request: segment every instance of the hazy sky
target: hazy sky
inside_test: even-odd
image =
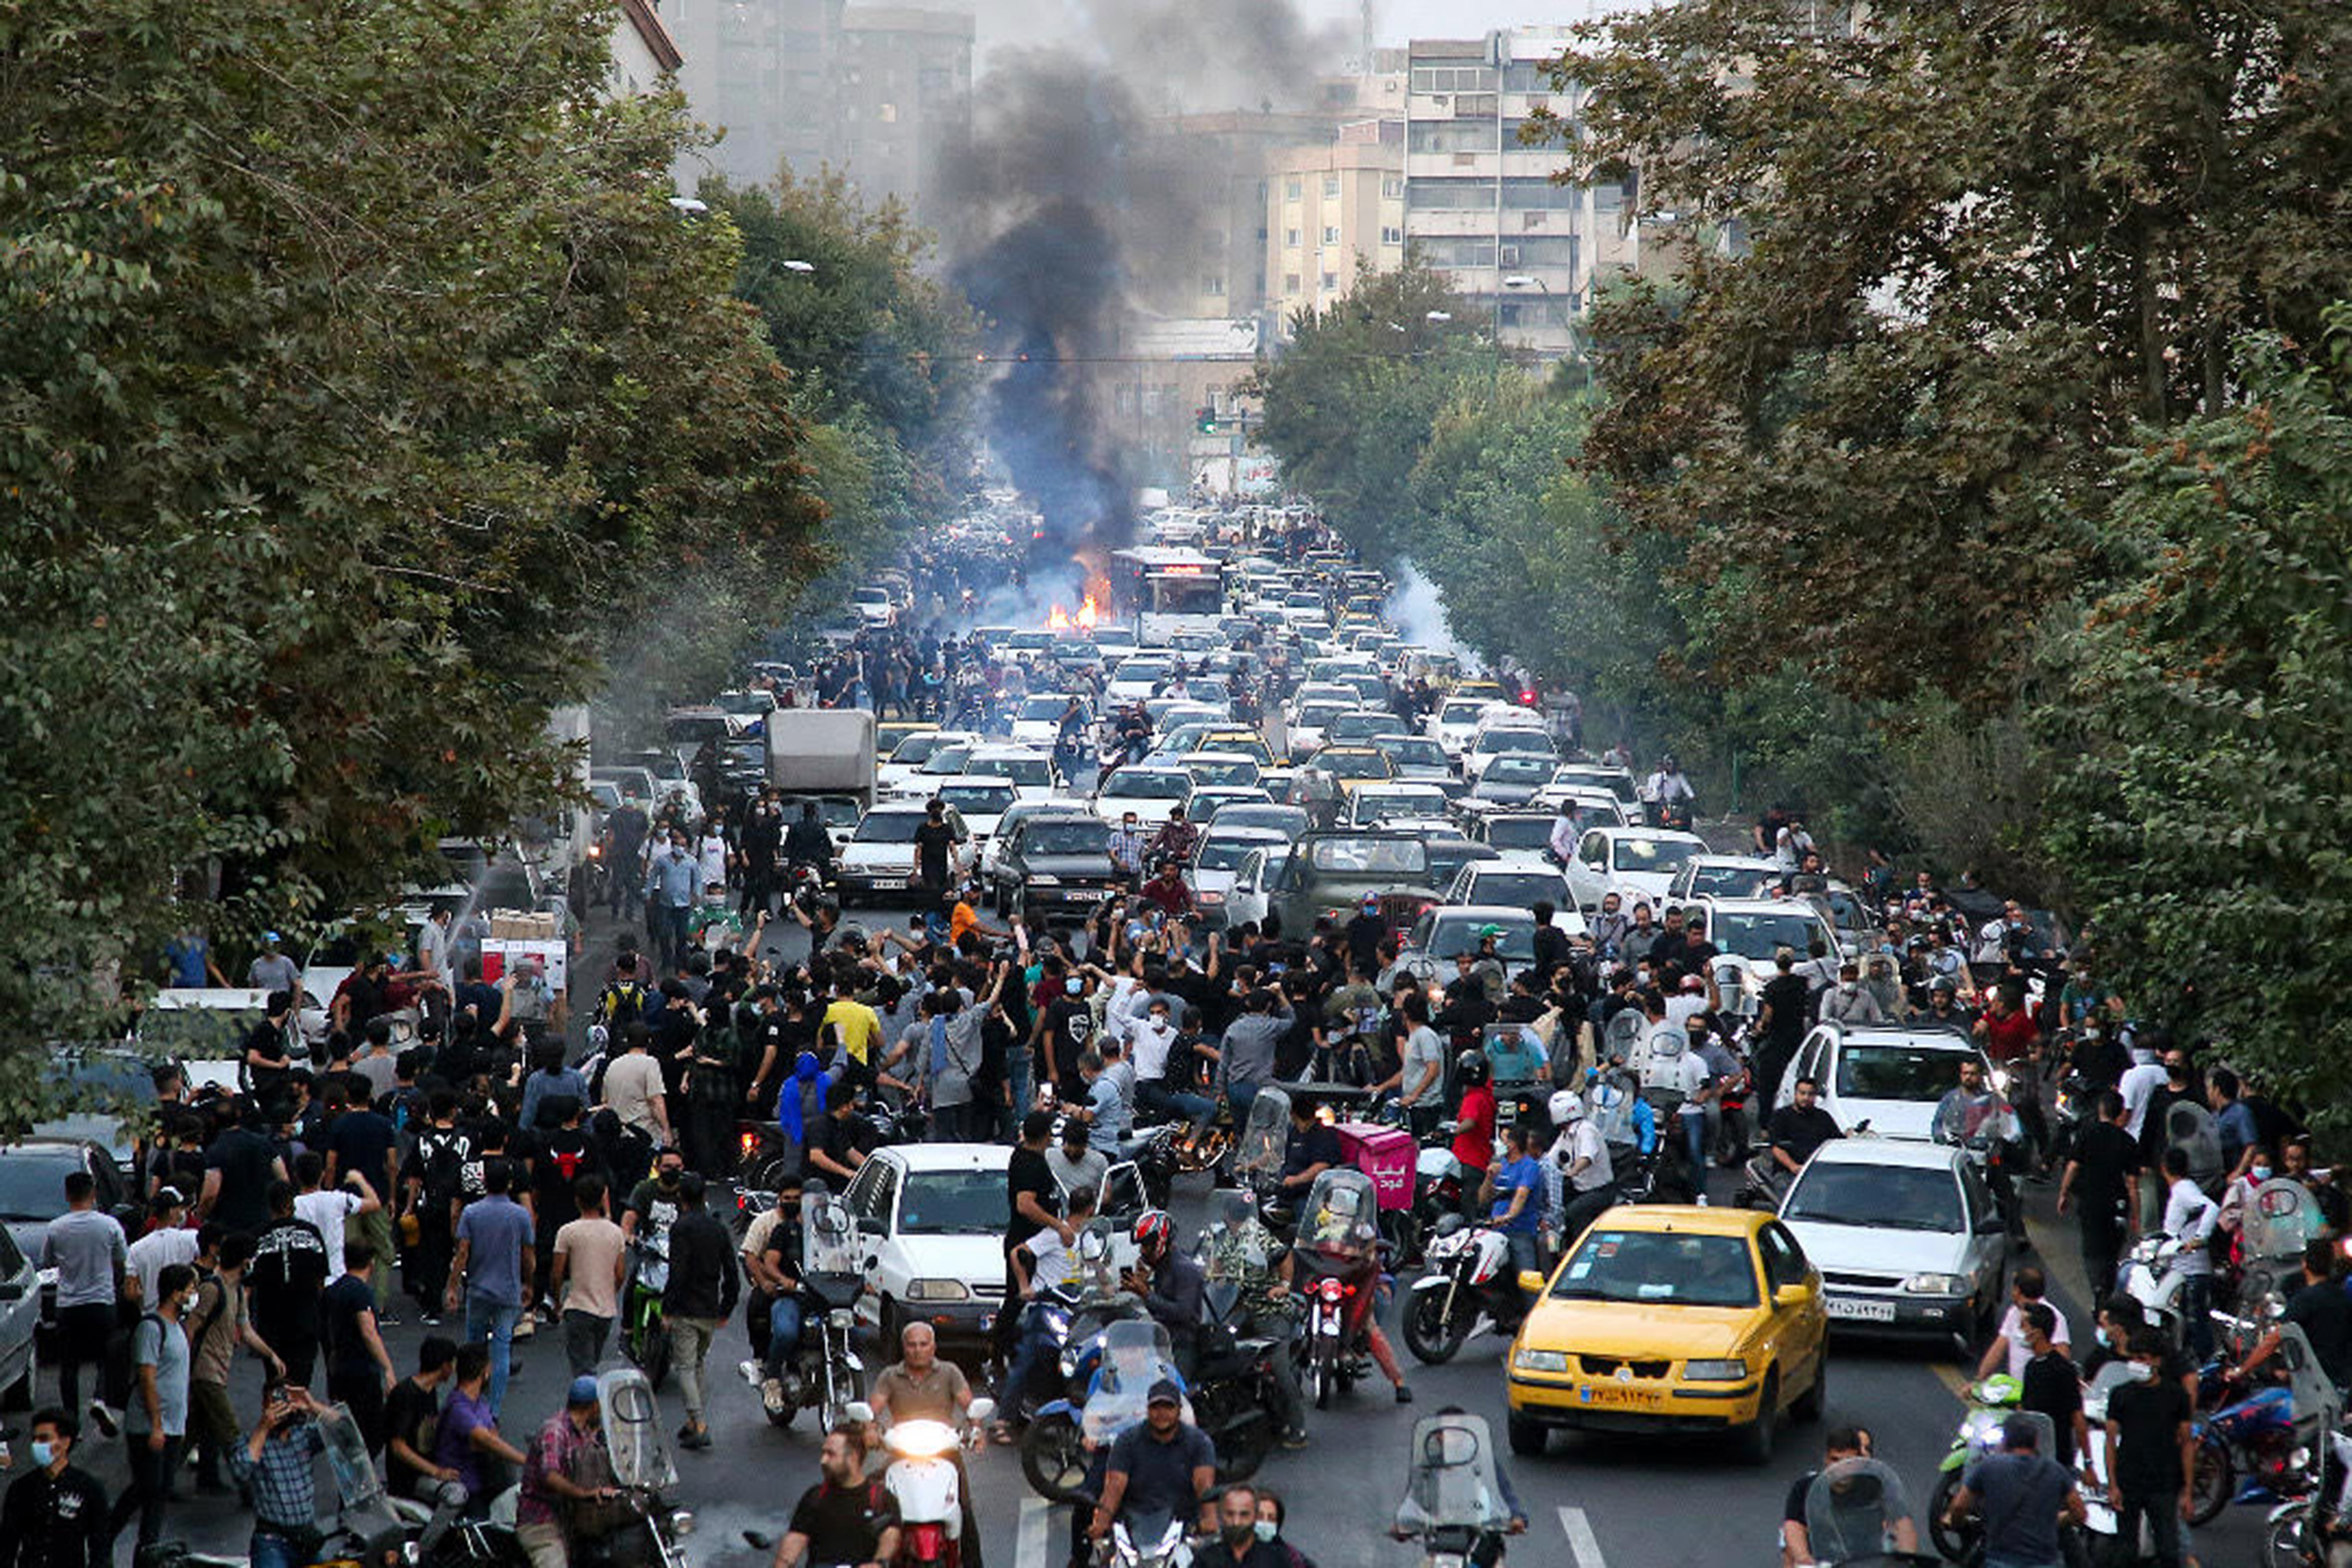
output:
[[[1562,25],[1622,9],[1646,8],[1654,0],[1374,0],[1377,40],[1381,47],[1402,46],[1413,37],[1475,37],[1492,28],[1528,25]],[[1086,0],[968,0],[978,11],[983,69],[987,52],[1003,46],[1051,42],[1080,15]],[[1352,44],[1359,14],[1357,0],[1295,0],[1301,18],[1311,26],[1330,28]]]

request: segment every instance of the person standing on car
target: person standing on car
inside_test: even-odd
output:
[[[918,907],[927,914],[942,909],[949,890],[951,864],[959,836],[947,819],[944,800],[935,796],[926,802],[924,821],[914,830],[913,840],[917,886],[915,895]]]
[[[700,1450],[713,1446],[705,1416],[705,1360],[719,1326],[735,1310],[739,1288],[733,1244],[723,1224],[706,1211],[706,1182],[700,1174],[688,1172],[678,1182],[679,1214],[669,1233],[669,1271],[664,1293],[664,1320],[687,1413],[686,1425],[678,1438],[680,1448]]]

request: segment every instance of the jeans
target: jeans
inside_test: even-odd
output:
[[[521,1547],[531,1568],[566,1568],[569,1559],[562,1528],[556,1523],[518,1523],[515,1533],[517,1544]]]
[[[2187,1558],[2187,1531],[2179,1514],[2178,1492],[2170,1490],[2140,1495],[2128,1490],[2122,1493],[2122,1505],[2118,1514],[2117,1540],[2126,1542],[2137,1542],[2141,1518],[2146,1517],[2153,1548],[2152,1561],[2163,1568],[2181,1568]]]
[[[1276,1312],[1262,1316],[1252,1314],[1245,1326],[1245,1333],[1275,1341],[1271,1361],[1275,1385],[1269,1401],[1277,1427],[1286,1437],[1306,1431],[1305,1405],[1297,1380],[1296,1361],[1289,1345],[1296,1332],[1296,1321]]]
[[[948,1106],[932,1106],[928,1140],[934,1143],[956,1143],[971,1141],[971,1114],[976,1107],[968,1103]]]
[[[670,1316],[665,1320],[670,1342],[672,1362],[679,1382],[681,1396],[689,1424],[698,1427],[703,1424],[705,1406],[704,1366],[707,1352],[719,1324],[712,1320]]]
[[[1506,1232],[1506,1239],[1510,1264],[1515,1271],[1539,1271],[1541,1268],[1539,1238],[1537,1233]]]
[[[2211,1316],[2210,1274],[2189,1274],[2183,1278],[2178,1301],[2183,1322],[2184,1343],[2193,1364],[2201,1365],[2212,1355],[2214,1343]]]
[[[249,1568],[307,1568],[316,1550],[311,1542],[293,1540],[270,1526],[257,1523],[251,1535],[248,1545]]]
[[[766,1375],[772,1377],[781,1377],[783,1368],[798,1348],[803,1330],[803,1313],[798,1301],[790,1295],[778,1298],[769,1308],[769,1336],[765,1359]]]
[[[436,1481],[421,1480],[414,1495],[417,1500],[432,1504],[434,1511],[417,1541],[420,1560],[430,1561],[436,1547],[443,1536],[465,1513],[470,1501],[468,1490],[459,1480]]]
[[[1215,1103],[1203,1095],[1169,1089],[1162,1079],[1139,1082],[1137,1088],[1137,1101],[1139,1108],[1156,1116],[1182,1115],[1198,1130],[1214,1114]]]
[[[487,1343],[490,1356],[490,1375],[486,1395],[493,1416],[499,1412],[510,1373],[512,1335],[520,1310],[518,1305],[494,1302],[470,1292],[466,1299],[465,1339],[468,1343]]]
[[[603,1355],[614,1320],[574,1310],[567,1310],[562,1315],[562,1335],[570,1376],[592,1375]]]
[[[1041,1363],[1050,1357],[1055,1348],[1050,1331],[1045,1326],[1044,1307],[1033,1301],[1022,1309],[1019,1344],[1008,1370],[999,1403],[1006,1418],[1017,1418],[1022,1415],[1024,1399]]]
[[[160,1537],[171,1479],[177,1473],[184,1448],[184,1437],[168,1436],[162,1450],[152,1449],[144,1434],[126,1434],[125,1444],[130,1482],[115,1500],[110,1518],[107,1539],[110,1542],[136,1511],[139,1521],[135,1544],[142,1548],[153,1544]]]
[[[1237,1124],[1245,1124],[1248,1111],[1258,1092],[1258,1085],[1252,1083],[1228,1083],[1225,1092],[1225,1097]]]

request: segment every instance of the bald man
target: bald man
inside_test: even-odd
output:
[[[938,1358],[936,1334],[930,1324],[919,1322],[908,1323],[900,1334],[902,1360],[887,1367],[877,1377],[868,1399],[879,1430],[901,1421],[927,1419],[943,1422],[952,1430],[961,1430],[973,1395],[964,1374],[955,1364]],[[959,1470],[962,1510],[961,1544],[965,1568],[981,1568],[981,1538],[972,1507],[972,1492],[961,1448],[952,1456]]]

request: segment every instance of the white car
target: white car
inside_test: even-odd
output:
[[[1760,891],[1779,874],[1772,861],[1752,856],[1706,854],[1693,856],[1677,873],[1670,885],[1669,895],[1680,903],[1701,897],[1753,898],[1766,895]]]
[[[1260,785],[1262,770],[1257,759],[1244,753],[1200,749],[1170,759],[1171,765],[1177,767],[1191,776],[1197,785],[1207,787],[1233,787],[1255,789]]]
[[[1626,910],[1642,901],[1656,906],[1664,904],[1672,877],[1685,861],[1706,849],[1704,841],[1692,833],[1634,828],[1595,828],[1587,831],[1566,871],[1579,910],[1590,916],[1609,892],[1619,892]]]
[[[923,804],[901,800],[881,803],[866,813],[836,862],[841,903],[845,908],[856,896],[885,898],[905,892],[917,870],[913,836],[927,816]],[[968,846],[958,846],[950,866],[951,876],[968,862]]]
[[[1117,769],[1098,786],[1093,803],[1095,813],[1115,826],[1126,811],[1134,811],[1142,826],[1156,826],[1166,821],[1175,807],[1182,803],[1194,787],[1191,776],[1181,768],[1132,765]]]
[[[898,609],[887,589],[880,586],[867,586],[853,590],[850,598],[850,606],[866,626],[887,627],[895,623],[898,616]]]
[[[1013,719],[1009,738],[1017,745],[1051,747],[1059,741],[1062,718],[1068,706],[1071,695],[1065,693],[1032,693],[1023,700]],[[1091,709],[1087,709],[1087,723],[1092,724]]]
[[[1467,831],[1471,841],[1486,844],[1497,852],[1503,865],[1547,872],[1559,878],[1559,866],[1549,856],[1549,844],[1556,816],[1548,812],[1505,810],[1479,812],[1469,821]]]
[[[996,833],[1001,817],[1022,798],[1011,779],[999,776],[974,771],[942,779],[932,792],[961,819],[975,850],[982,849]]]
[[[1105,623],[1097,625],[1092,634],[1097,648],[1107,661],[1122,658],[1136,652],[1139,644],[1136,633],[1128,627]]]
[[[966,759],[965,770],[969,775],[1000,777],[1011,781],[1022,800],[1037,800],[1051,798],[1060,787],[1050,754],[1025,747],[982,747],[974,748]]]
[[[958,1143],[890,1145],[874,1151],[848,1184],[845,1196],[866,1253],[866,1283],[856,1308],[859,1322],[876,1329],[885,1345],[896,1344],[905,1325],[919,1321],[929,1323],[943,1344],[975,1349],[1003,1301],[1005,1189],[1011,1150],[1003,1145]],[[1107,1173],[1097,1207],[1111,1235],[1109,1260],[1115,1270],[1130,1265],[1137,1256],[1129,1232],[1133,1217],[1144,1207],[1142,1186],[1132,1163],[1122,1163]]]
[[[1450,784],[1454,780],[1454,765],[1438,743],[1425,736],[1384,734],[1372,737],[1371,745],[1390,757],[1399,780]]]
[[[1513,719],[1482,724],[1465,749],[1462,759],[1465,778],[1475,784],[1497,757],[1507,755],[1539,758],[1549,764],[1557,757],[1554,743],[1540,724]]]
[[[1400,823],[1407,820],[1444,821],[1446,815],[1446,798],[1443,789],[1433,784],[1368,781],[1359,785],[1347,798],[1347,820],[1349,826],[1361,827]]]
[[[2008,1238],[1994,1197],[1965,1152],[1948,1145],[1843,1137],[1822,1145],[1796,1176],[1778,1212],[1822,1276],[1824,1310],[1834,1327],[1948,1340],[1962,1357],[1970,1360],[1998,1325],[2009,1259]]]
[[[969,746],[977,743],[982,737],[970,732],[945,730],[922,730],[907,736],[877,769],[877,790],[883,795],[903,793],[913,787],[910,782],[916,771],[939,749],[959,744]]]
[[[1696,902],[1706,913],[1706,937],[1723,956],[1738,958],[1758,987],[1777,976],[1776,954],[1785,946],[1801,964],[1807,958],[1811,942],[1821,940],[1828,953],[1837,953],[1836,936],[1827,920],[1811,904],[1800,899],[1707,898]]]
[[[1311,755],[1324,745],[1326,727],[1334,717],[1354,710],[1352,700],[1321,699],[1301,705],[1290,716],[1287,725],[1287,744],[1290,757],[1296,761]]]
[[[1253,852],[1286,848],[1290,841],[1285,834],[1269,828],[1220,828],[1213,825],[1204,832],[1187,868],[1187,878],[1196,904],[1213,925],[1223,923],[1228,896],[1237,878],[1239,868]]]
[[[1224,810],[1238,805],[1257,805],[1273,804],[1272,800],[1265,789],[1251,786],[1196,785],[1185,801],[1188,819],[1204,827]]]
[[[1146,700],[1155,694],[1155,689],[1168,679],[1173,668],[1173,659],[1160,653],[1138,653],[1122,660],[1110,674],[1105,687],[1107,701],[1126,705]]]
[[[1638,786],[1630,769],[1595,762],[1567,762],[1556,768],[1555,783],[1607,790],[1622,803],[1630,816],[1641,803]]]
[[[972,755],[983,743],[979,740],[959,737],[934,748],[927,758],[906,777],[898,792],[900,796],[919,800],[927,799],[946,780],[970,772],[969,764]]]
[[[1580,785],[1554,782],[1537,790],[1528,802],[1528,809],[1556,815],[1559,803],[1569,801],[1577,807],[1579,827],[1636,825],[1633,812],[1610,791]]]
[[[1782,1076],[1774,1108],[1792,1103],[1796,1081],[1811,1077],[1818,1083],[1820,1103],[1849,1134],[1864,1120],[1881,1138],[1926,1143],[1932,1140],[1934,1112],[1947,1092],[1958,1086],[1960,1064],[1972,1058],[1987,1067],[1988,1082],[1999,1087],[2004,1080],[1967,1036],[1943,1030],[1825,1023],[1814,1025]]]
[[[1475,734],[1486,705],[1483,700],[1472,698],[1454,698],[1447,701],[1425,721],[1426,731],[1450,758],[1458,759]]]
[[[1570,904],[1565,880],[1555,867],[1533,867],[1503,860],[1469,862],[1460,869],[1444,894],[1444,904],[1503,905],[1531,910],[1535,902],[1548,902],[1555,907],[1551,924],[1573,936],[1584,934],[1585,923]]]

